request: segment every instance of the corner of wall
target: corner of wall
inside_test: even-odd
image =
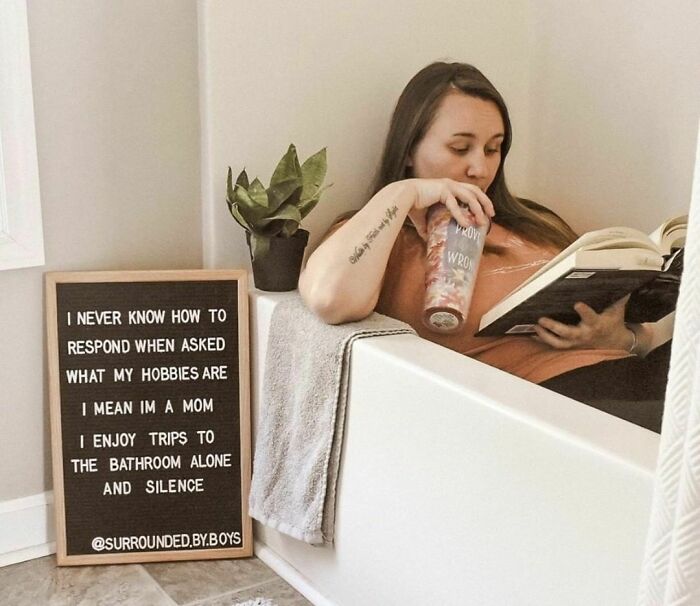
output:
[[[198,69],[199,91],[200,141],[200,166],[201,218],[202,256],[203,268],[214,268],[216,244],[216,231],[214,227],[213,188],[211,160],[211,135],[209,106],[210,100],[210,85],[208,39],[208,3],[204,0],[200,0],[197,5],[198,37]]]

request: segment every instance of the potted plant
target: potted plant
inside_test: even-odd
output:
[[[300,166],[295,146],[291,144],[275,169],[267,189],[257,177],[250,183],[245,168],[239,175],[234,185],[232,181],[232,169],[228,168],[227,189],[227,204],[234,219],[244,228],[252,262],[255,285],[261,290],[274,291],[289,291],[297,287],[304,251],[308,241],[309,232],[300,228],[300,223],[317,204],[323,191],[331,186],[322,187],[327,168],[326,147],[310,157]]]

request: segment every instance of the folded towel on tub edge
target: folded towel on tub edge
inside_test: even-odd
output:
[[[327,325],[305,306],[297,291],[278,303],[273,311],[269,331],[255,450],[249,505],[250,516],[269,527],[311,544],[333,543],[334,534],[335,501],[347,400],[349,366],[353,342],[359,338],[400,334],[415,334],[415,330],[406,323],[374,312],[364,320],[338,325]]]

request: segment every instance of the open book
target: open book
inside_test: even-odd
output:
[[[492,336],[533,333],[538,318],[546,316],[564,323],[577,324],[581,319],[572,306],[578,301],[583,301],[599,313],[626,294],[633,293],[627,305],[625,320],[632,322],[654,322],[674,310],[678,291],[688,219],[686,215],[669,219],[648,236],[639,230],[623,227],[613,227],[589,232],[581,236],[482,316],[477,336]]]

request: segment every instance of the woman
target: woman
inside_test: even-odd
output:
[[[628,295],[599,314],[581,302],[574,307],[582,320],[575,327],[541,317],[534,336],[473,337],[482,314],[575,239],[576,235],[560,217],[537,203],[510,195],[505,181],[504,162],[511,144],[511,127],[507,109],[500,94],[479,70],[467,64],[437,62],[426,67],[413,77],[400,96],[392,119],[372,197],[359,211],[340,217],[308,261],[298,284],[304,302],[327,323],[342,323],[362,319],[374,310],[408,322],[425,338],[532,381],[540,383],[576,369],[645,356],[653,345],[653,325],[626,325],[623,318]],[[420,319],[423,304],[426,212],[432,204],[444,204],[458,223],[467,227],[470,214],[481,225],[492,219],[465,329],[456,335],[435,334],[424,327]]]

